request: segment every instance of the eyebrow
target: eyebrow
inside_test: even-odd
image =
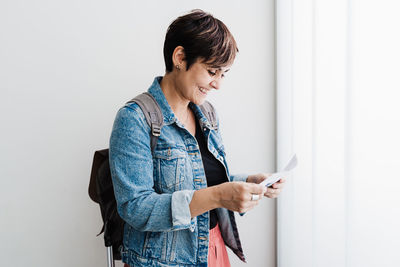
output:
[[[216,67],[217,70],[221,71],[223,69],[220,67]],[[229,71],[231,69],[227,69],[223,72],[225,73]]]
[[[220,67],[208,66],[211,68],[216,69],[220,71],[223,69]],[[227,69],[223,72],[225,73],[229,71],[231,69]]]

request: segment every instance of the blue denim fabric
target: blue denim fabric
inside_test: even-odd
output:
[[[207,266],[209,222],[209,213],[207,212],[191,219],[189,204],[195,191],[207,187],[206,178],[199,148],[196,140],[177,119],[170,107],[161,89],[160,84],[162,77],[156,77],[148,92],[153,95],[162,110],[164,118],[164,124],[154,152],[150,149],[150,128],[140,107],[134,103],[127,104],[119,110],[116,116],[110,140],[110,166],[119,214],[125,222],[122,255],[122,260],[132,266]],[[207,138],[209,151],[226,167],[227,175],[231,181],[245,181],[247,175],[230,176],[226,162],[224,148],[219,132],[212,129],[210,124],[197,105],[190,104]],[[219,209],[218,214],[222,235],[227,245],[244,261],[243,255],[233,213],[225,209]]]

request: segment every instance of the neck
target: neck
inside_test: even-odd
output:
[[[180,119],[184,118],[187,116],[189,101],[184,98],[180,93],[180,92],[176,83],[176,74],[172,72],[171,73],[165,74],[165,75],[162,80],[160,85],[163,92],[165,96],[167,101],[175,115]]]

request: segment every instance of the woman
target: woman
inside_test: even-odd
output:
[[[238,51],[235,40],[225,25],[211,15],[199,10],[195,10],[190,13],[176,19],[168,28],[164,45],[164,57],[167,73],[162,77],[156,77],[148,91],[158,102],[164,117],[164,125],[154,151],[150,148],[150,129],[146,122],[144,114],[137,104],[129,103],[119,110],[115,120],[110,141],[110,164],[119,213],[126,222],[124,232],[122,259],[126,266],[230,266],[225,244],[242,260],[245,261],[238,234],[233,211],[245,212],[256,206],[263,195],[272,198],[277,196],[284,184],[283,179],[268,189],[258,184],[266,178],[266,174],[248,175],[230,175],[225,159],[224,149],[219,131],[212,127],[200,108],[210,91],[219,89],[225,74],[232,64]]]

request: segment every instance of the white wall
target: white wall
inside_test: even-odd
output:
[[[399,149],[400,123],[399,88],[400,36],[397,32],[400,19],[398,12],[400,5],[398,1],[374,1],[352,0],[326,1],[304,0],[280,0],[277,9],[277,152],[277,166],[281,165],[289,154],[296,151],[299,159],[299,165],[288,182],[278,202],[278,267],[335,267],[339,266],[354,267],[385,267],[400,266],[399,248],[400,244],[400,203],[398,166],[400,166]]]
[[[260,0],[243,3],[243,1],[202,1],[200,5],[195,1],[75,1],[5,1],[0,2],[0,165],[0,266],[105,266],[105,253],[102,237],[95,237],[102,225],[98,207],[88,198],[87,189],[93,151],[107,147],[113,120],[118,108],[127,100],[148,88],[154,76],[163,74],[162,46],[167,26],[176,17],[194,8],[201,8],[212,13],[226,23],[236,38],[240,51],[237,61],[228,75],[223,89],[210,97],[219,110],[222,122],[221,126],[232,172],[247,172],[274,171],[275,162],[274,79],[274,2]],[[244,249],[250,266],[275,266],[275,202],[266,198],[262,204],[238,221]],[[232,267],[244,265],[231,254]]]

